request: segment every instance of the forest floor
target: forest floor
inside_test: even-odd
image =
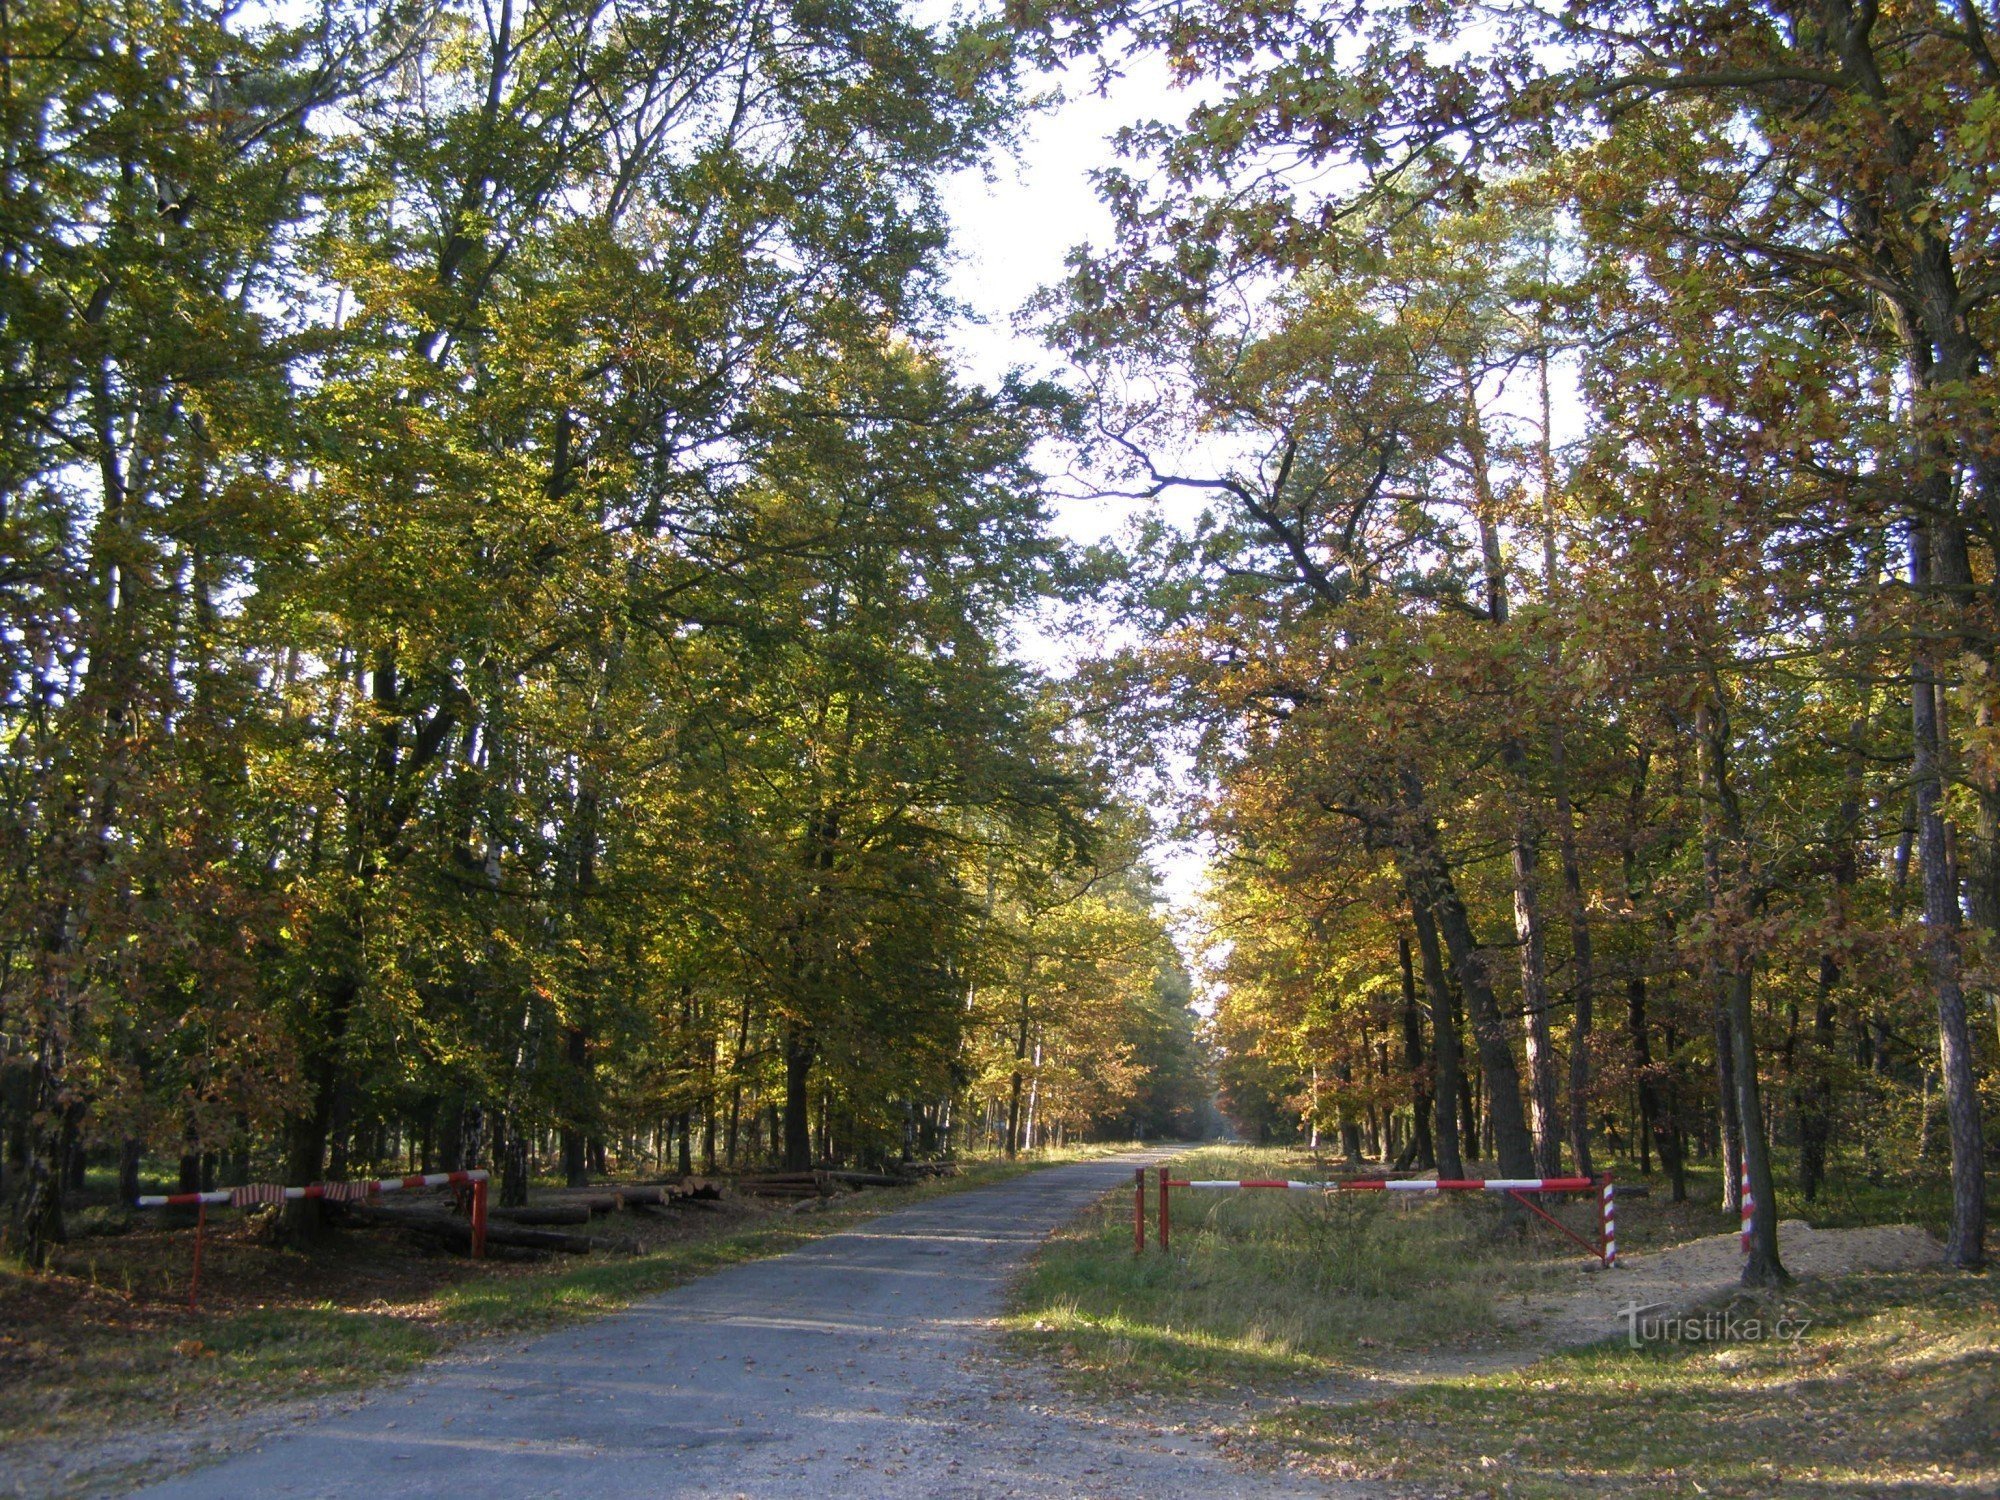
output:
[[[1783,1222],[1780,1250],[1798,1281],[1781,1292],[1751,1295],[1739,1287],[1740,1251],[1698,1179],[1699,1204],[1640,1197],[1620,1205],[1621,1266],[1607,1273],[1551,1232],[1505,1230],[1497,1203],[1291,1194],[1177,1194],[1172,1254],[1132,1255],[1130,1196],[1113,1195],[1051,1240],[1016,1291],[1008,1321],[1016,1351],[1058,1371],[1071,1399],[1090,1410],[1140,1409],[1237,1458],[1391,1496],[1948,1496],[2000,1494],[2000,1286],[1938,1269],[1939,1243],[1921,1224],[1866,1224],[1868,1204],[1837,1199],[1838,1229]],[[1312,1175],[1310,1162],[1235,1148],[1191,1153],[1174,1170],[1204,1177]],[[1581,1202],[1559,1213],[1584,1232],[1594,1210]]]
[[[34,1277],[0,1259],[0,1497],[95,1493],[116,1475],[143,1472],[235,1437],[270,1415],[302,1419],[456,1349],[504,1336],[530,1334],[625,1307],[638,1298],[732,1264],[785,1253],[889,1210],[1119,1149],[1101,1146],[1016,1161],[971,1160],[957,1176],[791,1204],[733,1196],[647,1215],[624,1213],[594,1220],[588,1231],[616,1237],[625,1253],[479,1262],[425,1248],[390,1229],[342,1229],[309,1255],[281,1247],[259,1216],[220,1212],[207,1224],[198,1311],[187,1307],[194,1230],[164,1217],[89,1209],[47,1273]]]

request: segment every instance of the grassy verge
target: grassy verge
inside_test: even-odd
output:
[[[77,1239],[63,1249],[52,1272],[36,1277],[0,1261],[0,1449],[38,1440],[70,1441],[199,1413],[235,1414],[274,1401],[354,1390],[399,1374],[471,1338],[533,1332],[617,1309],[640,1297],[742,1261],[779,1254],[894,1208],[1120,1149],[1106,1146],[1040,1154],[1030,1161],[973,1161],[957,1177],[853,1194],[807,1212],[781,1212],[734,1202],[720,1212],[684,1211],[659,1224],[657,1239],[636,1256],[528,1263],[474,1262],[417,1251],[387,1233],[345,1232],[310,1257],[270,1246],[238,1222],[212,1224],[204,1257],[202,1310],[191,1314],[184,1305],[192,1233],[153,1224],[117,1237]]]
[[[1537,1500],[1580,1495],[1668,1497],[2000,1494],[2000,1303],[1989,1281],[1935,1271],[1856,1276],[1796,1290],[1780,1304],[1739,1304],[1737,1313],[1811,1319],[1803,1338],[1716,1344],[1605,1344],[1548,1358],[1512,1374],[1438,1380],[1407,1394],[1370,1404],[1293,1406],[1262,1419],[1254,1444],[1322,1474],[1395,1482],[1426,1495],[1505,1495]]]
[[[1110,1389],[1205,1389],[1296,1380],[1378,1361],[1385,1352],[1504,1347],[1513,1335],[1495,1326],[1487,1310],[1496,1281],[1531,1285],[1552,1269],[1572,1270],[1579,1255],[1559,1240],[1501,1234],[1501,1209],[1491,1201],[1417,1200],[1373,1194],[1201,1193],[1176,1193],[1171,1254],[1133,1255],[1130,1194],[1115,1194],[1053,1238],[1017,1289],[1007,1323],[1016,1346]],[[1220,1178],[1282,1176],[1299,1170],[1278,1151],[1213,1147],[1176,1159],[1176,1174]],[[1558,1210],[1587,1229],[1588,1204]]]
[[[1524,1238],[1500,1233],[1498,1206],[1486,1199],[1386,1201],[1376,1195],[1176,1194],[1174,1254],[1133,1257],[1130,1196],[1116,1193],[1050,1243],[1018,1290],[1009,1318],[1014,1342],[1094,1395],[1256,1393],[1275,1398],[1246,1435],[1237,1422],[1212,1436],[1261,1458],[1421,1496],[1843,1496],[2000,1494],[2000,1290],[1987,1279],[1920,1270],[1803,1282],[1779,1299],[1730,1303],[1737,1318],[1786,1316],[1793,1338],[1599,1345],[1548,1356],[1493,1323],[1495,1294],[1577,1287],[1580,1256],[1536,1224]],[[1620,1215],[1621,1246],[1644,1252],[1728,1230],[1712,1172],[1692,1177],[1690,1202],[1671,1204],[1662,1182]],[[1781,1212],[1833,1226],[1932,1219],[1936,1184],[1912,1181],[1844,1188],[1811,1207],[1781,1199]],[[1293,1153],[1232,1149],[1190,1153],[1173,1164],[1177,1176],[1315,1176]],[[1465,1374],[1483,1350],[1520,1359],[1508,1373]],[[1580,1229],[1592,1211],[1581,1203],[1562,1211]]]

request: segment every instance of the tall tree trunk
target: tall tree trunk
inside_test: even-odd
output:
[[[1030,1023],[1025,991],[1017,1027],[1007,1113],[1004,1152],[1007,1159],[1013,1160],[1019,1152],[1025,1073]]]
[[[1573,807],[1569,791],[1566,737],[1560,707],[1552,716],[1548,739],[1558,850],[1572,951],[1572,982],[1568,1093],[1568,1132],[1578,1175],[1594,1176],[1589,1137],[1589,1104],[1596,977],[1590,927],[1584,902]],[[1537,308],[1537,374],[1541,422],[1537,441],[1542,515],[1543,584],[1549,608],[1563,621],[1564,590],[1559,562],[1557,477],[1552,409],[1551,350],[1555,340],[1546,303]],[[1553,636],[1548,650],[1549,681],[1560,686],[1565,682],[1560,631]],[[1554,246],[1546,235],[1541,246],[1544,270],[1552,268]]]
[[[742,1002],[731,1068],[731,1083],[726,1132],[725,1161],[732,1168],[736,1165],[741,1102],[743,1091],[743,1069],[751,1022],[751,999],[746,991]]]
[[[1527,1056],[1530,1079],[1530,1114],[1534,1168],[1539,1176],[1561,1175],[1561,1151],[1555,1059],[1549,1033],[1545,949],[1535,871],[1536,847],[1532,817],[1525,812],[1516,825],[1511,851],[1515,928],[1522,982]],[[1496,628],[1508,624],[1510,609],[1495,497],[1475,375],[1468,366],[1461,366],[1462,434],[1474,490],[1476,519],[1482,552],[1487,617]],[[1510,738],[1501,748],[1502,759],[1518,782],[1523,808],[1533,805],[1520,742]],[[1480,1026],[1475,1009],[1475,1036]]]
[[[1537,858],[1533,832],[1524,824],[1517,826],[1511,850],[1515,922],[1524,1005],[1526,1046],[1530,1083],[1530,1116],[1536,1169],[1540,1176],[1562,1176],[1561,1121],[1557,1072],[1549,1025],[1545,956],[1535,868]]]
[[[1718,698],[1705,698],[1697,712],[1704,797],[1704,866],[1709,906],[1719,924],[1728,919],[1735,930],[1712,935],[1712,942],[1724,945],[1728,955],[1721,1007],[1734,1073],[1734,1098],[1742,1152],[1742,1166],[1753,1195],[1751,1244],[1742,1276],[1745,1285],[1764,1286],[1790,1281],[1778,1253],[1775,1189],[1760,1093],[1752,1013],[1753,955],[1748,935],[1740,929],[1761,907],[1748,860],[1747,832],[1729,776],[1728,727]],[[1732,851],[1726,867],[1721,853],[1725,835]]]
[[[1912,712],[1914,735],[1913,776],[1924,903],[1924,957],[1927,974],[1936,998],[1942,1075],[1952,1156],[1953,1219],[1946,1250],[1948,1264],[1973,1270],[1984,1264],[1985,1201],[1983,1137],[1969,1026],[1961,979],[1959,944],[1960,917],[1957,885],[1950,862],[1943,808],[1943,748],[1935,665],[1921,648],[1912,667]],[[1911,582],[1921,594],[1930,584],[1932,543],[1929,526],[1920,519],[1910,527]]]
[[[1440,847],[1436,826],[1425,802],[1421,780],[1410,770],[1401,775],[1404,804],[1403,836],[1396,841],[1396,853],[1413,901],[1425,905],[1435,920],[1460,991],[1464,995],[1487,1096],[1495,1151],[1505,1177],[1536,1176],[1535,1156],[1521,1101],[1518,1070],[1505,1023],[1486,975],[1482,954]]]
[[[1413,1146],[1412,1162],[1420,1168],[1435,1169],[1438,1160],[1432,1133],[1433,1091],[1441,1091],[1446,1086],[1436,1080],[1436,1069],[1428,1079],[1425,1072],[1422,1022],[1415,979],[1411,944],[1407,935],[1399,934],[1398,941],[1403,993],[1402,1024],[1405,1064],[1412,1076]],[[1448,1085],[1455,1087],[1455,1076]]]
[[[1568,1135],[1578,1175],[1594,1176],[1594,1165],[1590,1148],[1589,1112],[1596,975],[1590,926],[1587,916],[1574,823],[1574,813],[1567,786],[1567,751],[1564,733],[1559,726],[1550,735],[1559,857],[1572,953],[1571,1023],[1568,1068]]]
[[[590,1063],[588,1037],[583,1028],[573,1026],[564,1029],[564,1054],[572,1082],[577,1094],[571,1114],[559,1128],[560,1150],[566,1184],[572,1189],[588,1186],[589,1167],[586,1149],[587,1134],[581,1119],[584,1092],[588,1085]]]
[[[804,1171],[812,1168],[812,1148],[809,1085],[815,1045],[809,1031],[802,1022],[792,1021],[786,1025],[784,1050],[785,1074],[785,1094],[783,1108],[783,1167],[789,1171]]]
[[[1669,1174],[1675,1203],[1685,1201],[1685,1170],[1672,1112],[1662,1100],[1651,1055],[1647,1006],[1647,980],[1637,973],[1627,979],[1628,1024],[1634,1060],[1642,1129],[1658,1150],[1662,1169]]]
[[[1820,956],[1810,1040],[1810,1055],[1795,1102],[1799,1128],[1799,1179],[1804,1200],[1813,1202],[1825,1177],[1834,1106],[1833,1072],[1836,1064],[1837,987],[1842,969],[1831,949]],[[1832,832],[1834,893],[1829,916],[1843,926],[1850,918],[1847,899],[1858,877],[1857,837],[1863,786],[1863,753],[1867,718],[1858,716],[1850,725],[1847,764],[1842,797]]]
[[[1339,1093],[1338,1124],[1345,1163],[1351,1168],[1360,1166],[1363,1157],[1361,1130],[1353,1110],[1351,1101],[1353,1072],[1350,1064],[1343,1062],[1336,1066],[1336,1079],[1344,1086]]]
[[[1451,1179],[1465,1176],[1460,1144],[1462,1133],[1471,1127],[1473,1118],[1466,1086],[1460,1040],[1456,999],[1447,978],[1434,920],[1428,907],[1412,898],[1411,911],[1432,1019],[1434,1075],[1435,1143],[1440,1173]]]

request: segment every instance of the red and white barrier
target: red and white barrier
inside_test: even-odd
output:
[[[1615,1190],[1611,1177],[1557,1177],[1522,1179],[1420,1179],[1359,1178],[1312,1181],[1281,1179],[1172,1179],[1163,1167],[1159,1179],[1158,1231],[1160,1248],[1167,1249],[1170,1237],[1170,1188],[1199,1189],[1309,1191],[1327,1193],[1342,1191],[1434,1192],[1478,1191],[1507,1193],[1598,1257],[1607,1268],[1616,1265]],[[1521,1194],[1548,1192],[1582,1193],[1600,1189],[1601,1243],[1595,1248]],[[1135,1204],[1135,1252],[1144,1249],[1144,1168],[1136,1173]],[[1747,1250],[1748,1218],[1745,1227]]]
[[[355,1200],[380,1194],[416,1188],[485,1184],[490,1174],[482,1168],[468,1171],[412,1175],[407,1177],[353,1182],[272,1188],[261,1185],[204,1192],[141,1196],[135,1201],[140,1208],[235,1204],[241,1206],[284,1200],[318,1199]]]
[[[203,1192],[139,1196],[136,1201],[139,1208],[194,1207],[198,1210],[190,1285],[189,1308],[193,1312],[197,1303],[207,1207],[212,1206],[244,1206],[309,1199],[355,1202],[378,1194],[429,1187],[471,1187],[470,1218],[471,1255],[482,1259],[485,1250],[489,1173],[483,1169],[443,1173],[419,1174],[398,1178],[291,1186],[260,1184]]]
[[[1602,1260],[1606,1268],[1615,1267],[1617,1259],[1615,1219],[1615,1187],[1610,1177],[1606,1175],[1601,1188]]]

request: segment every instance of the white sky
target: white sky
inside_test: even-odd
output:
[[[1062,91],[1062,101],[1030,119],[1017,152],[954,178],[945,190],[960,258],[950,281],[953,295],[973,310],[974,318],[956,329],[952,340],[966,376],[990,385],[1014,367],[1038,374],[1059,374],[1065,361],[1017,322],[1020,312],[1037,291],[1062,279],[1065,255],[1078,243],[1107,241],[1111,222],[1090,181],[1090,171],[1114,161],[1110,136],[1123,126],[1154,118],[1179,118],[1192,101],[1169,87],[1164,69],[1154,59],[1141,59],[1104,96],[1094,92],[1088,63],[1036,82],[1036,91]],[[1090,543],[1114,539],[1144,503],[1067,495],[1053,505],[1056,532],[1072,541]],[[1178,916],[1185,920],[1207,863],[1200,849],[1164,845],[1156,850],[1156,865]],[[1026,658],[1060,675],[1090,649],[1090,640],[1028,620],[1021,627],[1021,648]],[[1061,454],[1050,452],[1048,462],[1062,463]]]

